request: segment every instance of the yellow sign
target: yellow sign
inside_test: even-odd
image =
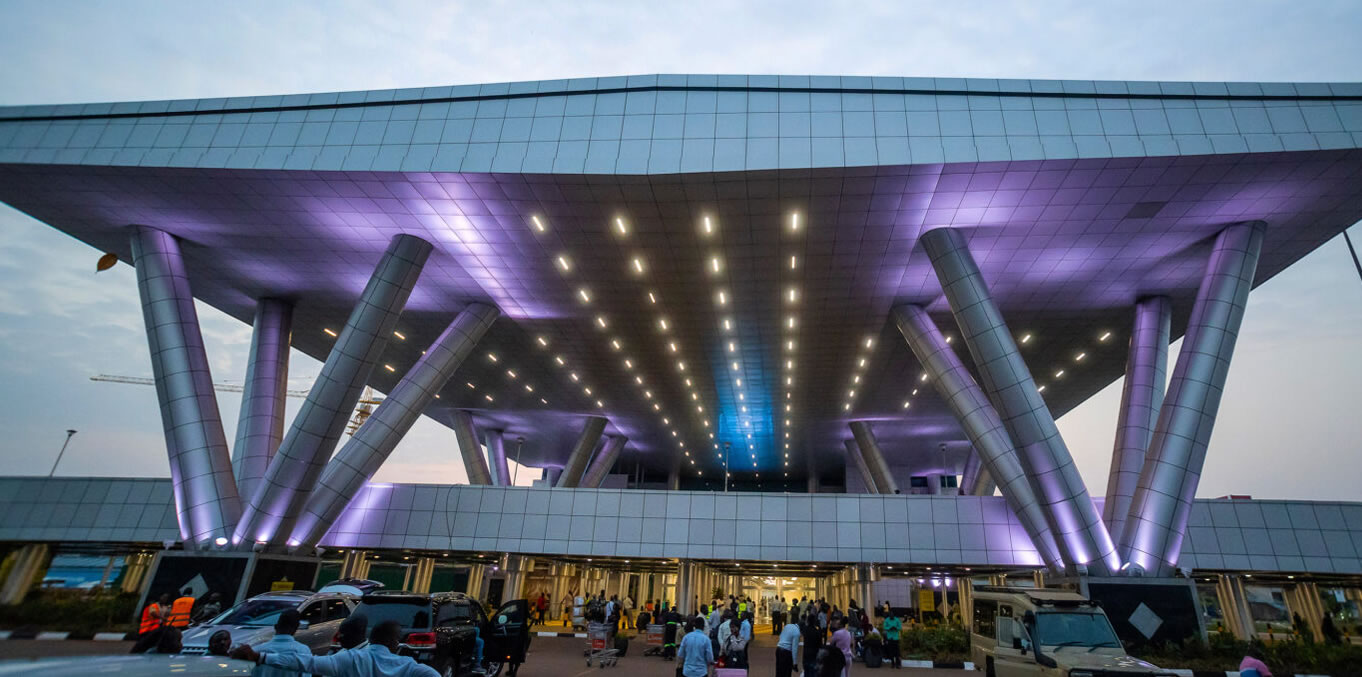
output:
[[[292,591],[296,585],[285,577],[280,580],[274,581],[271,585],[271,592],[280,591]]]
[[[918,593],[919,601],[919,610],[922,612],[930,612],[935,611],[935,598],[934,591],[927,589],[920,589]]]

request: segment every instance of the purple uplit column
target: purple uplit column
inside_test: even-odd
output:
[[[873,494],[879,494],[879,489],[864,458],[860,447],[855,439],[846,439],[844,443],[847,457],[857,469],[858,474],[862,481],[866,493]]]
[[[253,333],[235,443],[232,450],[233,467],[240,496],[252,496],[282,440],[287,388],[292,308],[287,302],[276,299],[261,299],[257,304],[253,327]]]
[[[849,424],[855,441],[859,447],[864,464],[870,473],[878,493],[890,495],[898,494],[899,490],[893,477],[882,450],[878,443],[868,422],[862,421],[856,421]]]
[[[1114,542],[1120,543],[1131,504],[1164,395],[1171,316],[1171,303],[1167,297],[1147,297],[1136,302],[1134,323],[1130,338],[1124,382],[1103,515]]]
[[[170,465],[174,498],[181,537],[188,548],[211,545],[215,539],[227,537],[241,510],[229,452],[191,290],[178,240],[168,233],[143,226],[135,226],[130,241]]]
[[[1000,486],[1002,495],[1029,537],[1044,563],[1055,571],[1063,571],[1064,563],[1044,511],[1027,477],[1015,448],[997,412],[925,310],[919,306],[909,305],[894,308],[893,315],[897,326],[938,393],[953,413],[971,442],[985,472]]]
[[[1267,224],[1257,221],[1229,226],[1217,235],[1189,320],[1175,368],[1162,405],[1132,502],[1121,545],[1128,562],[1152,575],[1168,575],[1176,566],[1233,352],[1256,270]]]
[[[609,472],[614,466],[629,438],[622,436],[611,436],[606,441],[586,471],[579,485],[586,488],[599,488]]]
[[[478,441],[478,434],[471,413],[463,410],[458,410],[451,413],[451,426],[455,433],[456,442],[465,466],[466,474],[470,485],[492,485],[492,478],[486,458]]]
[[[559,488],[574,488],[580,486],[582,475],[590,459],[592,453],[603,432],[607,422],[605,418],[594,416],[587,419],[582,432],[570,453],[568,460],[556,485]]]
[[[290,540],[306,547],[315,546],[366,482],[370,480],[410,428],[425,410],[486,333],[500,313],[493,306],[472,303],[454,319],[403,377],[373,413],[327,465],[300,518]]]
[[[487,429],[482,432],[486,451],[491,479],[491,484],[499,486],[507,486],[511,484],[509,466],[504,446],[503,431],[498,429]]]
[[[960,495],[991,496],[997,487],[990,473],[984,468],[978,452],[971,447],[960,477]]]
[[[394,236],[333,347],[303,405],[245,510],[233,536],[234,543],[245,544],[263,541],[273,543],[290,533],[317,479],[341,435],[433,247],[419,238],[403,234]]]

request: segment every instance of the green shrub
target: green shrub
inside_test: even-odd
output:
[[[954,625],[940,625],[929,627],[916,626],[902,630],[900,642],[901,652],[905,657],[943,661],[956,660],[969,653],[968,635],[962,627]]]
[[[106,592],[91,593],[86,591],[53,589],[49,590],[34,590],[18,605],[0,607],[0,630],[31,629],[42,631],[68,631],[85,634],[109,631],[129,631],[134,629],[132,622],[138,598],[137,594]]]
[[[1362,664],[1362,647],[1350,645],[1335,645],[1293,640],[1266,644],[1258,640],[1248,642],[1239,640],[1227,633],[1214,633],[1206,644],[1193,637],[1179,645],[1166,644],[1139,652],[1139,657],[1163,668],[1178,668],[1198,670],[1236,670],[1240,660],[1252,650],[1260,651],[1264,661],[1276,673],[1284,674],[1299,673],[1329,674],[1338,676],[1362,674],[1358,669]]]

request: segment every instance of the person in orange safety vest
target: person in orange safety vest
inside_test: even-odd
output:
[[[169,611],[166,621],[169,626],[183,629],[189,626],[191,614],[195,601],[191,588],[185,588],[179,598],[175,599]]]
[[[142,614],[139,629],[139,635],[144,635],[157,630],[164,624],[171,600],[169,594],[162,594],[157,601],[147,605]]]

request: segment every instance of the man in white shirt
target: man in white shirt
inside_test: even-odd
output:
[[[291,654],[264,652],[259,653],[243,644],[232,651],[232,658],[254,661],[257,665],[284,669],[290,677],[297,673],[309,673],[322,677],[439,677],[439,673],[432,668],[418,663],[411,657],[396,655],[403,630],[397,621],[384,621],[372,630],[368,645],[361,649],[345,650],[329,656],[314,656],[310,654]]]
[[[287,609],[281,613],[275,624],[275,636],[260,648],[260,652],[268,652],[280,655],[311,655],[311,648],[294,639],[294,635],[300,627],[300,612],[296,609]],[[297,672],[287,671],[266,665],[259,665],[252,672],[253,677],[296,677]]]

